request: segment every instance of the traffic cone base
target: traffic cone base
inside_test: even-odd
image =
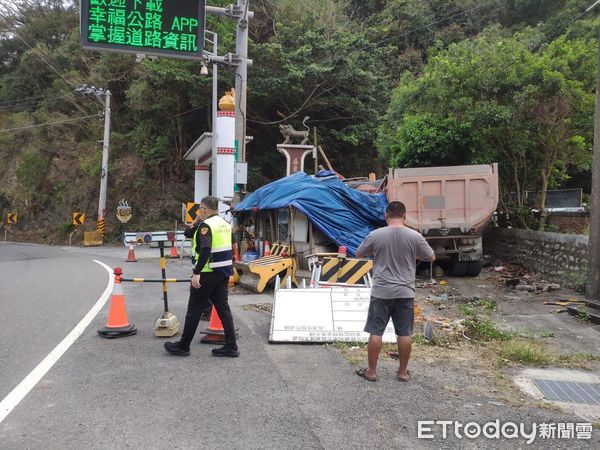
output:
[[[221,345],[225,345],[226,343],[224,336],[215,334],[206,334],[205,336],[201,338],[200,342],[206,344]]]
[[[205,334],[205,336],[201,338],[200,342],[203,343],[218,345],[223,345],[227,342],[224,338],[225,333],[220,319],[216,310],[213,306],[208,327],[206,331],[200,333]],[[237,332],[236,335],[237,338]]]
[[[136,334],[137,330],[133,324],[127,327],[111,328],[106,327],[102,329],[98,330],[98,334],[103,337],[109,339],[131,336]]]
[[[125,304],[125,297],[123,293],[120,277],[122,272],[120,268],[115,268],[115,282],[110,302],[109,311],[106,326],[98,331],[99,335],[108,339],[130,336],[136,334],[137,330],[134,325],[130,324],[128,320]]]
[[[128,255],[128,256],[125,262],[137,262],[137,260],[135,256],[133,245],[133,241],[131,241],[130,244]]]

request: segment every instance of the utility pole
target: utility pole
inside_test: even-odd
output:
[[[236,49],[236,53],[239,58],[239,63],[236,68],[235,77],[236,105],[235,132],[235,138],[240,162],[246,162],[246,119],[247,93],[248,39],[248,21],[249,0],[237,0],[237,6],[241,14],[237,21]]]
[[[98,211],[97,230],[104,237],[106,233],[105,219],[106,215],[107,188],[108,168],[109,150],[110,132],[111,110],[110,106],[111,94],[109,90],[105,90],[104,93],[105,100],[104,121],[103,149],[102,156],[101,177],[99,203]]]
[[[106,213],[107,186],[108,172],[109,147],[111,119],[111,109],[110,104],[111,98],[111,94],[110,90],[96,87],[92,85],[84,84],[75,89],[75,94],[90,95],[95,95],[104,106],[104,128],[101,173],[99,201],[96,230],[104,238],[106,231],[105,221]],[[104,96],[104,102],[102,99]]]
[[[586,289],[586,298],[596,300],[600,298],[600,37],[599,35],[598,44],[596,97],[594,124],[594,136],[593,149],[592,172],[591,206],[591,219],[588,248],[588,267]],[[597,5],[600,2],[596,2],[593,6]]]

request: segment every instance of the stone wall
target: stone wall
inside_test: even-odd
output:
[[[587,266],[587,256],[588,236],[534,231],[518,229],[498,228],[491,228],[484,237],[484,254],[489,255],[504,262],[512,262],[520,264],[544,275],[548,281],[560,283],[561,285],[575,289],[581,289],[585,282]]]

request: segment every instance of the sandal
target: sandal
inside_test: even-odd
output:
[[[410,380],[411,376],[411,371],[409,370],[407,370],[407,376],[405,377],[401,377],[398,369],[397,374],[398,380],[402,382],[407,382]]]
[[[370,377],[366,374],[367,368],[361,368],[363,369],[356,370],[355,374],[356,373],[359,376],[371,382],[375,382],[377,381],[377,377],[373,378]]]

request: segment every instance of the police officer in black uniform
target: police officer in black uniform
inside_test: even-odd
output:
[[[229,277],[233,274],[232,261],[232,230],[230,225],[218,215],[218,199],[208,195],[201,200],[199,213],[189,228],[185,230],[185,236],[192,239],[192,249],[193,275],[191,281],[190,294],[183,332],[180,342],[167,342],[163,345],[168,353],[179,356],[189,356],[190,345],[197,329],[201,316],[212,304],[216,310],[223,325],[226,343],[223,347],[212,350],[213,356],[226,357],[238,357],[239,353],[236,341],[234,324],[228,300],[228,285]]]

